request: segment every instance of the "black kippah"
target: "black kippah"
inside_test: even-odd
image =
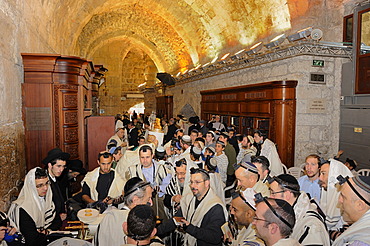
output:
[[[295,213],[293,208],[289,203],[284,200],[280,199],[275,199],[277,205],[281,208],[286,212],[289,214],[291,214],[295,219]]]
[[[137,205],[132,209],[132,213],[137,217],[141,219],[145,220],[149,218],[154,217],[154,212],[152,208],[147,205]]]
[[[293,176],[289,174],[283,174],[276,176],[283,181],[289,184],[297,185],[299,184],[296,178]]]
[[[126,183],[124,187],[124,194],[126,194],[135,186],[140,182],[143,181],[141,178],[137,177],[132,177],[134,178],[129,179]]]

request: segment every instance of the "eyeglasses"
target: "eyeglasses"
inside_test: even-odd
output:
[[[197,181],[190,181],[190,184],[194,184],[199,185],[201,183],[206,182],[203,180],[204,181],[199,181],[195,180]]]
[[[39,189],[45,186],[49,186],[50,185],[50,181],[48,181],[44,184],[40,184],[36,185],[36,188]]]
[[[273,195],[281,193],[284,193],[286,191],[284,190],[274,192],[271,188],[269,188],[270,194]]]
[[[293,191],[298,191],[299,193],[300,189],[299,191],[299,187],[300,186],[296,187],[297,185],[292,184],[292,185],[289,184],[276,176],[272,177],[269,181],[270,184],[275,181],[285,189],[287,189]]]
[[[293,226],[279,214],[277,212],[268,201],[266,197],[263,197],[261,193],[256,193],[255,196],[256,203],[264,202],[274,214],[277,217],[285,224],[290,228],[293,229]],[[278,198],[276,201],[279,200]]]
[[[253,220],[260,221],[264,221],[270,223],[272,223],[266,220],[262,219],[261,219],[256,216],[255,217],[254,215]]]

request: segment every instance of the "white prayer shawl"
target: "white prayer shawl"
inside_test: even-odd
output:
[[[241,143],[237,145],[239,145],[239,152],[237,156],[237,163],[240,164],[247,155],[254,156],[256,153],[256,149],[253,145],[252,147],[247,149],[245,147],[244,149]]]
[[[334,241],[333,246],[351,245],[354,241],[359,241],[370,245],[370,238],[369,234],[370,230],[370,208],[359,220],[354,223],[345,231]]]
[[[282,163],[279,157],[279,155],[276,148],[275,143],[268,139],[265,139],[262,145],[261,150],[260,156],[264,156],[269,160],[270,164],[271,176],[276,176],[278,175],[283,174],[283,170]]]
[[[252,224],[251,224],[247,227],[244,226],[238,233],[236,241],[235,238],[232,242],[231,246],[235,246],[250,245],[253,243],[253,245],[265,245],[263,241],[256,236],[256,233],[254,229],[253,228]]]
[[[176,195],[181,195],[180,189],[180,185],[178,181],[177,175],[176,174],[172,176],[170,183],[167,187],[166,190],[166,194],[173,196]],[[198,168],[194,165],[191,164],[186,166],[186,171],[182,196],[186,195],[187,193],[191,193],[191,190],[189,185],[191,176],[190,173],[190,168],[195,167],[193,168]]]
[[[181,159],[184,158],[186,159],[188,166],[191,163],[193,163],[192,159],[191,161],[190,153],[190,149],[192,148],[188,147],[185,151],[178,156],[177,160],[174,161],[176,161]],[[194,166],[197,167],[199,166]]]
[[[188,152],[186,153],[185,152],[178,156],[174,159],[174,163],[179,160],[183,158],[185,158],[186,162],[186,172],[184,184],[184,191],[182,192],[183,194],[184,195],[191,192],[190,188],[188,184],[190,183],[190,169],[193,168],[199,168],[190,158],[190,148],[187,148]],[[173,173],[175,173],[175,168],[173,168]],[[175,177],[177,183],[177,176],[176,178],[174,174],[173,177]],[[180,194],[180,189],[179,192],[178,194]],[[186,155],[181,155],[184,154]],[[176,186],[179,187],[181,186]]]
[[[20,218],[19,213],[19,209],[22,208],[33,220],[37,228],[48,228],[51,224],[55,216],[55,208],[54,204],[52,200],[52,191],[49,185],[48,190],[44,199],[45,200],[44,204],[41,204],[41,200],[38,194],[36,186],[35,177],[35,172],[37,168],[33,168],[26,174],[24,185],[18,197],[18,199],[13,202],[9,210],[8,214],[9,218],[13,221],[18,229],[21,230],[19,220]]]
[[[139,149],[140,151],[141,146],[134,151],[126,151],[125,155],[123,155],[117,164],[116,168],[115,169],[124,180],[127,181],[125,176],[128,168],[133,165],[140,162]],[[150,146],[154,151],[154,144],[143,144],[146,146]]]
[[[270,193],[269,188],[267,184],[262,182],[260,179],[253,187],[253,189],[256,193],[260,193],[264,196],[262,197],[269,197],[270,195]]]
[[[210,186],[218,197],[219,197],[224,204],[225,205],[226,205],[225,200],[225,194],[224,192],[225,184],[222,182],[221,177],[219,173],[209,173],[210,177]]]
[[[99,225],[97,233],[95,234],[94,243],[95,246],[121,245],[121,244],[126,242],[125,239],[126,236],[122,228],[122,224],[127,221],[127,218],[130,210],[127,206],[122,210],[113,208],[108,212],[104,213],[105,216]]]
[[[93,171],[87,173],[85,177],[82,181],[82,183],[81,181],[82,187],[85,182],[89,187],[90,189],[91,199],[95,201],[98,201],[98,193],[96,189],[97,184],[98,182],[100,167],[96,167]],[[113,181],[110,187],[107,195],[113,198],[119,197],[122,194],[125,182],[124,181],[122,177],[113,169],[110,170],[114,172],[115,172]]]
[[[117,143],[116,147],[117,147],[121,146],[124,141],[127,145],[125,146],[128,146],[128,140],[125,136],[127,136],[127,131],[128,130],[124,129],[124,138],[123,139],[119,138],[117,134],[113,135],[108,141],[106,147],[107,152],[108,150],[108,146],[111,140],[115,140]],[[121,152],[124,156],[125,155],[127,148],[128,147],[121,147]]]
[[[196,197],[191,193],[189,193],[185,196],[183,196],[180,202],[182,213],[185,219],[191,224],[200,228],[203,218],[207,212],[217,204],[221,205],[224,211],[225,220],[227,221],[227,211],[220,198],[216,195],[212,189],[210,189],[206,195],[195,210],[195,203]],[[188,246],[192,246],[196,245],[197,239],[188,233],[186,233],[184,237],[184,245]]]
[[[301,191],[301,193],[294,205],[295,216],[296,218],[296,223],[293,229],[292,233],[290,237],[295,239],[299,241],[303,235],[306,235],[301,243],[303,245],[319,245],[330,246],[330,242],[328,233],[325,226],[324,222],[319,219],[314,215],[317,215],[317,209],[316,205],[312,204],[309,198],[305,192]]]
[[[274,244],[272,245],[275,246],[299,246],[302,244],[299,244],[297,240],[292,238],[283,238],[281,239],[277,242]]]
[[[341,220],[341,214],[340,209],[338,206],[338,200],[340,193],[337,189],[336,185],[338,182],[337,177],[338,175],[353,177],[351,171],[342,163],[334,159],[330,159],[330,165],[328,177],[328,182],[326,192],[322,187],[320,203],[320,207],[326,216],[326,220],[325,220],[328,230],[333,230],[333,229],[341,227],[341,225],[337,223]]]

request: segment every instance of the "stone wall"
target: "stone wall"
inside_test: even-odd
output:
[[[317,153],[325,157],[331,157],[337,152],[339,143],[339,113],[340,99],[341,69],[342,63],[349,60],[344,58],[322,57],[318,57],[305,55],[273,62],[254,67],[247,68],[191,82],[179,84],[167,90],[167,95],[174,95],[174,115],[180,112],[184,105],[190,104],[199,116],[201,112],[201,98],[200,91],[228,87],[238,86],[272,81],[281,80],[297,80],[298,82],[296,93],[297,100],[296,119],[295,165],[303,164],[305,156],[311,153]],[[324,73],[326,77],[326,85],[310,84],[310,72],[317,72]],[[313,100],[324,100],[326,107],[325,112],[314,113],[307,108]],[[312,66],[312,59],[324,60],[326,65],[322,68]]]
[[[47,30],[40,27],[46,22],[40,21],[39,16],[43,16],[43,11],[39,11],[37,16],[30,15],[38,8],[42,9],[40,5],[21,1],[4,1],[0,0],[0,25],[1,29],[0,42],[0,125],[0,199],[0,210],[5,210],[13,193],[18,191],[14,188],[18,181],[22,179],[25,173],[24,133],[21,108],[22,110],[21,86],[23,79],[23,73],[21,52],[55,52],[47,45],[46,36]],[[8,193],[11,189],[12,193]]]

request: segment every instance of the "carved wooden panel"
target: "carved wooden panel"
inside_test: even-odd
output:
[[[221,100],[236,100],[237,98],[237,93],[233,93],[231,94],[222,94],[221,96]]]
[[[70,154],[71,155],[71,159],[79,159],[79,151],[78,144],[68,144],[66,145],[65,146],[64,151]]]
[[[76,110],[74,111],[63,111],[64,117],[63,116],[64,120],[64,125],[72,125],[76,124],[77,126],[78,122],[78,111]]]
[[[260,91],[258,92],[248,92],[244,93],[244,98],[247,99],[265,99],[267,96],[267,92],[265,91]]]
[[[67,143],[74,142],[78,142],[78,128],[76,127],[72,128],[66,128],[62,129],[64,130],[64,142]]]
[[[63,93],[63,107],[66,108],[77,108],[77,103],[78,103],[76,91],[75,93],[71,94],[73,93]]]

